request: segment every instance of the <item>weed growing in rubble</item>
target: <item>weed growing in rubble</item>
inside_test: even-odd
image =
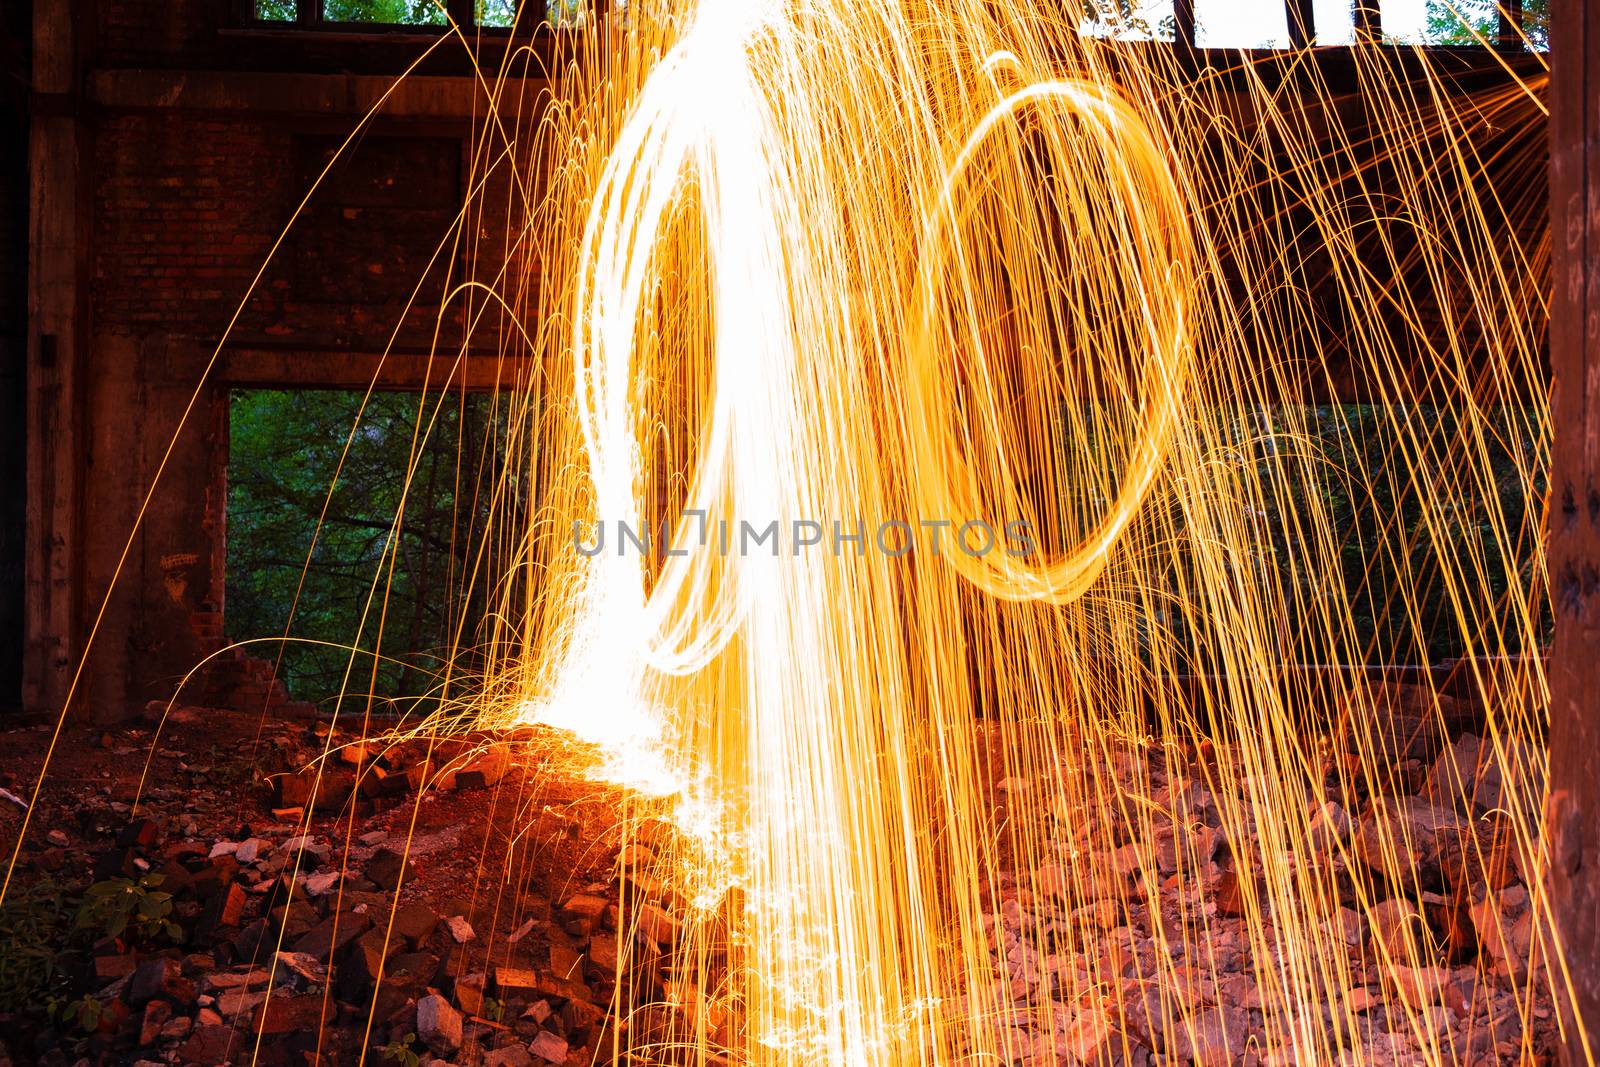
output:
[[[0,1011],[20,1013],[36,1006],[65,988],[68,979],[61,963],[63,944],[74,906],[60,885],[47,879],[33,884],[14,888],[0,907]]]
[[[86,1034],[91,1034],[100,1028],[102,1020],[110,1016],[114,1022],[115,1016],[109,1012],[106,1003],[90,992],[77,998],[53,1002],[50,1006],[51,1015],[65,1023],[73,1025]]]
[[[413,1046],[417,1039],[415,1032],[406,1034],[401,1038],[392,1042],[381,1050],[385,1059],[404,1067],[418,1067],[421,1059]]]
[[[93,932],[97,938],[121,939],[135,945],[150,946],[164,939],[180,943],[184,936],[181,927],[170,918],[173,908],[172,894],[160,891],[165,876],[151,873],[139,879],[115,878],[96,883],[87,889],[74,923],[74,930]]]

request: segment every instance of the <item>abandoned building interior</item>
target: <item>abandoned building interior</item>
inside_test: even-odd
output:
[[[1137,87],[1177,129],[1199,110],[1247,150],[1230,159],[1242,194],[1202,275],[1243,315],[1225,326],[1240,347],[1282,356],[1253,410],[1359,459],[1377,483],[1413,423],[1386,421],[1395,397],[1454,434],[1450,389],[1480,397],[1506,381],[1503,456],[1479,495],[1530,565],[1461,534],[1501,606],[1528,586],[1529,618],[1489,651],[1462,636],[1472,611],[1438,590],[1384,599],[1372,550],[1343,557],[1364,663],[1318,662],[1312,639],[1278,623],[1286,692],[1360,691],[1377,727],[1318,771],[1331,784],[1301,829],[1321,847],[1334,923],[1303,921],[1333,944],[1301,972],[1253,961],[1285,930],[1300,851],[1234,811],[1302,795],[1255,790],[1270,769],[1224,756],[1256,743],[1248,729],[1168,726],[1161,697],[1126,687],[1143,726],[1051,734],[978,686],[984,642],[961,643],[957,707],[976,711],[967,800],[980,807],[968,869],[954,800],[924,829],[884,831],[909,857],[844,904],[836,884],[865,870],[792,847],[833,879],[817,893],[832,933],[727,917],[774,871],[693,840],[671,794],[574,772],[577,745],[539,718],[474,718],[437,696],[451,649],[497,608],[468,545],[501,513],[464,485],[457,456],[474,456],[541,503],[567,467],[518,442],[528,372],[451,286],[556,276],[550,261],[585,232],[519,238],[547,223],[515,170],[483,165],[489,84],[507,115],[605,70],[604,50],[648,18],[613,0],[518,13],[515,0],[6,0],[0,19],[0,725],[0,948],[56,941],[34,969],[0,960],[0,1063],[927,1064],[1591,1064],[1600,1049],[1600,352],[1600,0],[1432,6],[1434,37],[1397,37],[1401,0],[1262,2],[1268,42],[1220,36],[1222,0],[1091,4],[1112,38],[1135,19],[1144,35],[1095,76]],[[1347,247],[1326,239],[1315,195],[1272,199],[1320,161],[1350,189],[1410,212],[1406,190],[1468,187],[1485,239],[1415,284],[1385,266],[1436,263],[1426,241],[1355,220]],[[920,1020],[934,948],[861,965],[810,1006],[816,941],[870,953],[936,926],[919,908],[965,931],[937,950],[998,961],[1003,1007],[979,1011],[993,978],[941,1003],[937,1023],[883,1022],[867,993]],[[1423,529],[1412,489],[1333,510],[1348,542],[1390,537],[1385,507]],[[1243,661],[1195,657],[1162,681],[1196,707],[1220,705]],[[383,651],[352,687],[348,633],[366,634],[373,569],[392,554]],[[957,25],[1021,26],[1052,3],[917,0]],[[1045,664],[1029,628],[952,592],[948,614]],[[1414,173],[1394,131],[1412,116],[1462,173]],[[963,872],[955,903],[902,905],[938,856],[928,870]],[[1049,762],[1077,743],[1093,756],[1051,787],[1090,815],[1042,800]],[[434,455],[410,450],[420,403],[442,396]],[[1337,992],[1317,1025],[1289,1010],[1321,982]],[[1089,655],[1061,690],[1115,689]],[[1430,567],[1439,548],[1382,564],[1387,581]],[[954,1004],[983,1016],[982,1038],[948,1034]],[[1491,696],[1540,709],[1502,730]],[[1254,291],[1264,265],[1282,265],[1287,295]],[[877,603],[914,618],[917,596],[896,586]],[[846,364],[869,393],[884,363]],[[719,863],[739,870],[714,894],[701,884]],[[1388,337],[1389,362],[1376,366],[1364,334]],[[1490,302],[1515,326],[1471,326]],[[274,643],[299,609],[301,646]],[[1327,713],[1329,743],[1357,712]],[[867,283],[825,302],[874,300]],[[1273,512],[1280,557],[1296,543]],[[837,92],[870,93],[853,70]]]

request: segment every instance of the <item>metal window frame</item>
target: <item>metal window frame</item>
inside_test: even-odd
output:
[[[255,17],[255,0],[235,0],[235,25],[251,29],[317,32],[324,34],[408,34],[425,36],[448,32],[449,25],[330,21],[322,17],[323,0],[287,0],[294,5],[298,17],[292,21],[265,20]],[[1314,0],[1283,0],[1288,36],[1287,50],[1301,50],[1317,46]],[[1489,44],[1495,51],[1523,51],[1523,0],[1499,0],[1498,22]],[[1173,0],[1174,43],[1184,64],[1193,65],[1201,51],[1197,43],[1196,0]],[[1384,40],[1380,0],[1352,0],[1356,41],[1362,44],[1382,44]],[[449,17],[463,29],[491,35],[510,35],[510,27],[477,25],[475,15],[475,0],[445,0]],[[517,0],[521,4],[537,4],[544,9],[538,18],[521,22],[520,28],[543,29],[549,27],[549,0]],[[595,23],[603,25],[614,10],[613,0],[588,0]]]

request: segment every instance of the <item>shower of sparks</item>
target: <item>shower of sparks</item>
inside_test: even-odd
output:
[[[1079,1038],[1115,1017],[1121,964],[1097,959],[1018,987],[1004,956],[1019,935],[1068,954],[1088,943],[1086,908],[1157,906],[1156,863],[1117,880],[1080,857],[1154,848],[1159,823],[1171,828],[1180,881],[1202,870],[1170,787],[1148,787],[1149,759],[1192,751],[1229,841],[1261,843],[1235,859],[1249,952],[1258,962],[1264,1043],[1298,1063],[1365,1063],[1340,908],[1371,918],[1377,886],[1414,884],[1402,822],[1382,825],[1351,902],[1312,855],[1325,800],[1388,773],[1373,742],[1389,716],[1380,689],[1286,666],[1368,660],[1343,580],[1341,534],[1318,487],[1336,482],[1355,500],[1384,484],[1417,492],[1422,522],[1362,551],[1392,563],[1394,624],[1418,636],[1424,596],[1410,569],[1416,543],[1447,543],[1469,500],[1496,499],[1497,478],[1539,494],[1550,446],[1542,354],[1549,247],[1536,191],[1488,180],[1533,169],[1541,145],[1496,133],[1536,127],[1547,76],[1462,96],[1426,68],[1407,82],[1376,46],[1353,51],[1362,109],[1344,108],[1311,64],[1278,86],[1251,68],[1198,78],[1171,48],[1080,34],[1078,20],[1047,5],[968,0],[636,0],[556,54],[547,88],[530,91],[533,50],[511,49],[502,72],[482,72],[487,104],[455,242],[511,216],[506,247],[471,242],[472,280],[449,289],[479,338],[497,327],[513,378],[511,465],[484,478],[499,518],[474,567],[507,576],[485,618],[461,619],[460,644],[472,647],[472,698],[448,690],[454,725],[559,727],[590,774],[628,787],[638,822],[672,825],[653,872],[685,907],[675,921],[624,898],[616,1019],[644,1018],[628,979],[631,953],[661,950],[677,1026],[631,1054],[673,1062],[847,1067],[1076,1061]],[[1482,549],[1435,561],[1456,636],[1474,659],[1486,743],[1508,783],[1538,781],[1548,696],[1539,648],[1547,602],[1540,518],[1490,512],[1476,516]],[[1333,470],[1314,448],[1306,409],[1277,402],[1328,393],[1340,363],[1388,414],[1395,446],[1387,471]],[[1566,984],[1541,885],[1541,794],[1510,786],[1499,822],[1533,895],[1536,956],[1518,1005]],[[1160,949],[1146,983],[1168,1030],[1195,1025],[1194,967],[1208,967],[1207,911],[1150,923]],[[966,521],[1031,530],[1039,552],[971,554],[955,541]],[[651,530],[649,551],[576,551],[574,526]],[[1389,968],[1422,967],[1435,948],[1404,929],[1369,948]],[[1400,997],[1425,1063],[1451,1062],[1424,1009]],[[994,918],[1015,890],[1055,902],[1058,922]],[[722,530],[778,527],[777,550],[717,551]],[[1261,516],[1282,514],[1293,551],[1275,553]],[[904,521],[914,549],[890,552],[876,531]],[[821,545],[793,546],[795,523],[820,523]],[[1025,782],[998,818],[993,783]],[[1503,559],[1511,588],[1491,587],[1488,551]],[[1219,679],[1199,697],[1178,684],[1185,675]],[[1431,431],[1446,416],[1461,432],[1445,447]],[[1337,293],[1336,323],[1309,293]],[[1021,1018],[1044,1044],[1019,1048]]]
[[[1118,974],[1089,971],[1018,992],[1004,976],[1002,927],[991,920],[1008,860],[1068,917],[1105,896],[1103,872],[1073,864],[1061,838],[1107,835],[1101,811],[1148,845],[1161,803],[1113,791],[1103,768],[1130,738],[1155,751],[1199,741],[1202,715],[1171,682],[1190,671],[1226,678],[1203,726],[1221,744],[1213,776],[1224,829],[1259,835],[1258,878],[1241,882],[1269,1042],[1303,1062],[1334,1062],[1357,1029],[1334,880],[1302,856],[1332,776],[1306,732],[1343,744],[1327,709],[1374,720],[1387,713],[1363,687],[1339,701],[1284,663],[1363,661],[1327,505],[1289,488],[1323,481],[1299,408],[1267,443],[1240,438],[1270,402],[1325,387],[1295,250],[1318,243],[1349,317],[1348,354],[1376,398],[1395,402],[1397,482],[1422,487],[1426,532],[1448,530],[1456,503],[1493,485],[1491,441],[1509,411],[1516,478],[1536,493],[1549,430],[1538,370],[1544,243],[1517,244],[1529,210],[1478,181],[1468,136],[1538,116],[1537,83],[1453,100],[1432,81],[1392,86],[1376,50],[1357,54],[1373,117],[1370,144],[1342,141],[1243,72],[1243,102],[1182,78],[1171,51],[1081,37],[1067,21],[974,0],[849,4],[706,0],[658,9],[635,4],[570,71],[542,116],[536,167],[549,177],[523,238],[539,248],[540,402],[556,397],[554,485],[524,550],[553,576],[506,641],[489,717],[562,726],[598,750],[596,773],[631,786],[684,832],[659,871],[702,909],[669,943],[672,997],[697,1009],[655,1051],[690,1061],[859,1065],[1056,1061],[1116,994]],[[1487,533],[1522,582],[1501,596],[1476,557],[1441,561],[1442,578],[1464,643],[1481,657],[1537,646],[1545,593],[1539,536],[1494,516]],[[1546,702],[1540,661],[1508,655],[1478,677],[1497,759],[1535,749]],[[930,549],[922,520],[1025,522],[1043,550],[1034,556]],[[1197,915],[1148,974],[1172,1027],[1191,1024],[1176,960],[1205,960],[1205,920]],[[704,531],[821,522],[822,547],[722,552]],[[1034,784],[997,829],[980,722],[997,729],[1005,772]],[[653,551],[573,552],[573,522],[653,530]],[[831,537],[904,519],[918,536],[904,557]],[[1458,418],[1464,436],[1444,455],[1404,412],[1424,403]],[[1536,866],[1539,797],[1513,793],[1514,847]],[[1292,518],[1295,558],[1274,559],[1259,520],[1269,501]],[[1376,947],[1394,967],[1424,964],[1433,947],[1409,936]],[[1403,885],[1408,874],[1397,822],[1384,878]],[[1048,1048],[1017,1048],[1019,1011],[1047,1035]],[[1453,319],[1429,333],[1415,308],[1435,299]],[[1421,1024],[1415,1036],[1432,1063],[1449,1048]],[[1383,196],[1369,186],[1360,158],[1385,161]],[[1037,934],[1070,949],[1079,934],[1066,922]],[[1329,1005],[1332,1027],[1308,1025],[1304,1004]],[[1422,591],[1398,588],[1396,610],[1413,613]],[[1228,103],[1253,114],[1249,133],[1226,119]],[[1289,617],[1314,619],[1312,632],[1285,634]],[[1378,754],[1336,752],[1373,771]],[[1561,983],[1558,952],[1538,980]]]

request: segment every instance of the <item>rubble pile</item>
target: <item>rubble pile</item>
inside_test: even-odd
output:
[[[1323,747],[1323,786],[1300,795],[1249,796],[1249,775],[1217,773],[1231,754],[1209,741],[1182,750],[1120,745],[1098,766],[998,781],[995,809],[1002,822],[1016,805],[1052,805],[1056,829],[1042,849],[1011,842],[987,924],[998,975],[995,995],[954,1009],[993,1012],[1014,1064],[1246,1065],[1458,1063],[1476,1065],[1555,1062],[1557,1033],[1528,886],[1537,884],[1531,842],[1517,838],[1508,811],[1538,801],[1543,785],[1532,754],[1518,750],[1491,759],[1491,742],[1464,731],[1449,740],[1382,708],[1387,759],[1351,759],[1361,740],[1348,734]],[[1303,839],[1264,841],[1254,814],[1262,803],[1300,805],[1305,814]],[[1295,975],[1285,932],[1304,928],[1305,915],[1318,916],[1325,966]],[[1301,904],[1301,916],[1275,916],[1272,902]]]
[[[9,849],[33,805],[13,886],[0,913],[0,1065],[345,1064],[562,1066],[682,1060],[685,1034],[707,1041],[715,1064],[740,1030],[726,927],[738,903],[692,915],[657,870],[672,832],[633,809],[626,839],[618,798],[567,773],[555,745],[511,747],[504,738],[412,739],[393,744],[333,735],[322,720],[266,723],[238,712],[186,708],[158,724],[62,739],[40,797],[31,792],[52,728],[0,733],[0,836]],[[1322,768],[1303,788],[1243,773],[1237,749],[1212,739],[1162,748],[1124,740],[1081,750],[1071,766],[996,773],[992,805],[998,864],[984,922],[995,967],[934,1009],[958,1031],[981,1017],[1000,1034],[1006,1067],[1086,1065],[1515,1064],[1551,1062],[1557,1038],[1529,887],[1537,885],[1536,844],[1515,829],[1543,790],[1537,759],[1470,731],[1471,714],[1431,731],[1427,715],[1392,707],[1345,719],[1306,759]],[[1317,922],[1318,967],[1303,964],[1308,916]],[[1267,808],[1304,819],[1258,819]]]
[[[251,745],[257,724],[246,715],[186,708],[154,738],[150,730],[117,731],[99,740],[66,737],[58,751],[88,767],[53,767],[35,813],[0,927],[0,956],[22,941],[45,889],[59,901],[44,928],[56,940],[40,980],[31,986],[0,960],[0,1064],[325,1064],[368,1063],[538,1065],[610,1062],[606,1017],[616,984],[622,860],[616,810],[592,785],[543,774],[537,750],[512,754],[505,742],[416,740],[382,747],[329,739],[323,722],[272,726]],[[32,783],[11,771],[0,823],[10,848]],[[650,906],[670,926],[672,900],[646,900],[639,877],[628,880],[635,906]],[[24,740],[41,755],[50,735],[41,730],[0,736],[10,753]]]

